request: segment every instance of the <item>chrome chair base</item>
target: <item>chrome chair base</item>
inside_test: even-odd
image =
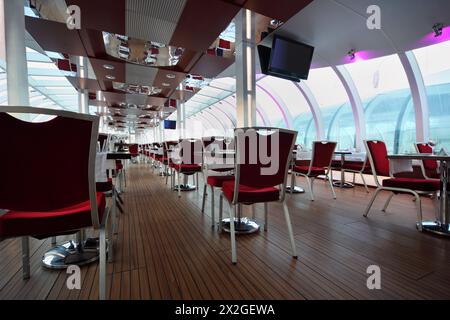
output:
[[[254,233],[259,231],[260,227],[255,221],[248,218],[244,217],[239,219],[237,218],[234,219],[235,231],[236,234],[249,234]],[[231,219],[227,218],[221,221],[222,226],[222,230],[229,233],[230,231],[230,220]]]
[[[187,184],[181,184],[180,187],[180,191],[193,191],[197,189],[195,185]],[[178,191],[178,185],[176,185],[173,187],[173,191]]]
[[[354,188],[354,185],[352,183],[346,182],[342,183],[341,181],[335,181],[333,182],[333,186],[335,186],[341,188]]]
[[[440,235],[449,236],[450,236],[450,225],[448,224],[442,224],[436,221],[422,221],[422,230],[428,232]],[[417,222],[417,228],[420,224],[420,222]]]
[[[88,238],[81,247],[80,244],[73,240],[68,241],[51,249],[44,254],[41,261],[43,266],[50,269],[64,269],[71,265],[75,265],[82,266],[97,261],[99,258],[99,248],[98,238]]]
[[[302,187],[296,186],[295,185],[293,189],[291,193],[291,186],[289,185],[287,186],[286,187],[286,192],[289,193],[297,194],[301,193],[305,193],[305,191]]]

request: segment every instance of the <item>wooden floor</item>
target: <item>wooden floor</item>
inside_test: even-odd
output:
[[[322,181],[316,181],[316,200],[311,203],[307,194],[287,195],[299,256],[298,260],[292,260],[283,215],[279,204],[269,205],[269,229],[253,235],[238,236],[238,264],[234,267],[230,261],[230,243],[228,234],[219,234],[210,228],[209,205],[203,215],[200,209],[202,191],[183,193],[181,199],[165,185],[164,179],[152,174],[149,165],[132,165],[127,171],[127,190],[123,195],[125,212],[120,218],[119,234],[116,239],[115,261],[108,266],[107,292],[110,299],[444,299],[450,298],[450,240],[415,231],[415,203],[407,196],[395,196],[386,214],[380,210],[388,194],[381,194],[368,218],[363,218],[362,213],[370,197],[362,188],[336,190],[338,200],[333,200],[328,186]],[[24,281],[21,276],[21,261],[20,241],[15,239],[0,242],[0,299],[98,299],[97,263],[82,268],[82,290],[67,290],[66,285],[67,273],[43,269],[40,265],[40,257],[50,246],[49,241],[31,240],[31,279]],[[381,269],[381,290],[368,290],[366,269],[370,265],[378,265]],[[434,214],[431,200],[423,199],[425,217],[431,218]],[[262,217],[262,205],[256,207],[258,217]],[[298,184],[306,182],[299,178]]]

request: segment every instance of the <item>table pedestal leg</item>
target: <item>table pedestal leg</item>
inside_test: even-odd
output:
[[[234,221],[235,229],[235,233],[238,234],[247,234],[254,233],[258,231],[259,231],[260,226],[253,220],[249,218],[245,217],[241,217],[241,206],[238,205],[238,214]],[[229,218],[228,218],[221,220],[222,225],[222,229],[226,232],[230,232],[230,224],[231,222]]]

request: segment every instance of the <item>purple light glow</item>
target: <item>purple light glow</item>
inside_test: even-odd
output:
[[[348,55],[343,59],[342,64],[354,63],[367,60],[373,59],[381,56],[384,54],[380,51],[370,50],[367,50],[363,51],[359,51],[355,52],[355,58],[353,59],[349,56]]]
[[[433,32],[430,33],[425,36],[421,39],[420,39],[418,43],[418,47],[423,47],[443,42],[448,41],[450,40],[450,26],[449,26],[442,28],[442,35],[437,37],[435,37],[435,33]]]

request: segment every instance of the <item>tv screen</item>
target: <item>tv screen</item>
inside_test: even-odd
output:
[[[271,49],[271,48],[262,45],[258,45],[257,48],[260,62],[261,72],[265,74],[268,74],[268,67],[270,59]]]
[[[300,78],[306,80],[308,77],[314,50],[312,46],[275,35],[273,39],[272,47],[268,69],[268,73],[272,75],[299,81]]]
[[[174,120],[164,120],[164,129],[176,129],[176,121]]]

